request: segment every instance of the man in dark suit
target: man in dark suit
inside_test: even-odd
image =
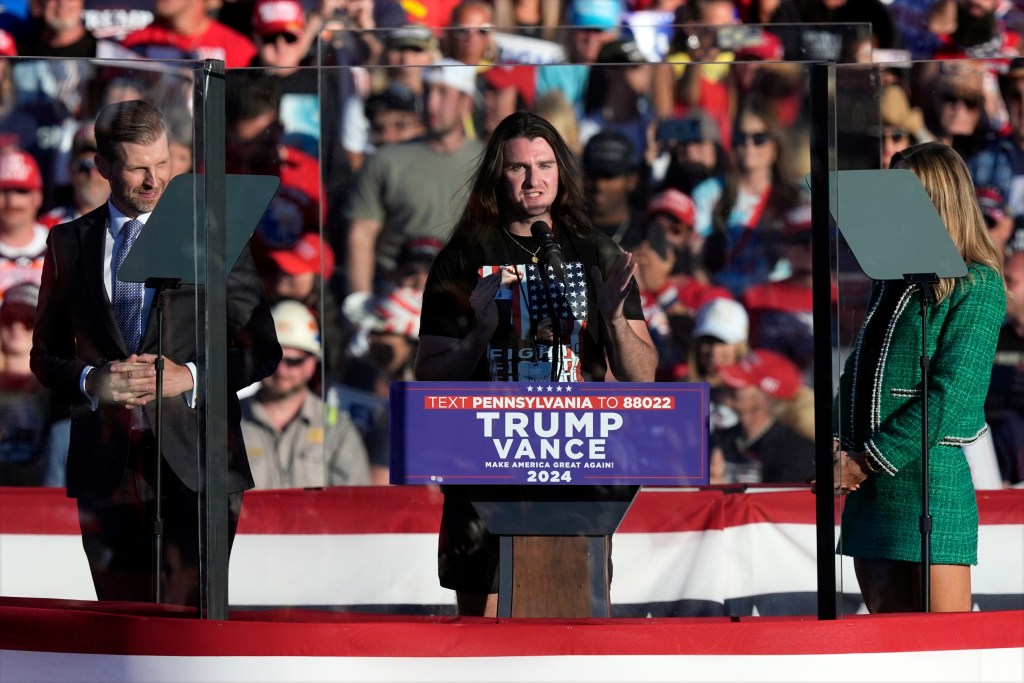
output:
[[[198,602],[199,413],[203,408],[203,391],[196,386],[196,367],[199,362],[196,322],[204,320],[202,292],[191,285],[168,291],[164,316],[163,454],[157,458],[153,433],[157,343],[156,316],[149,313],[153,291],[117,280],[116,270],[161,197],[170,177],[168,126],[159,111],[145,102],[137,100],[108,105],[96,120],[97,167],[111,185],[111,197],[103,206],[69,223],[56,226],[49,235],[31,356],[32,370],[44,385],[67,397],[72,406],[71,441],[67,465],[67,495],[77,498],[83,541],[99,599],[153,600],[153,518],[155,467],[162,467],[164,562],[161,573],[165,602],[194,605]],[[262,379],[275,369],[281,356],[272,317],[250,254],[245,249],[227,282],[228,382],[232,392]],[[228,477],[231,543],[241,507],[242,492],[253,486],[240,428],[238,399],[231,392],[228,413],[229,434]]]

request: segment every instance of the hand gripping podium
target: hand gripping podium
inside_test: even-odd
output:
[[[708,385],[701,383],[569,383],[391,382],[391,483],[438,485],[472,503],[488,530],[500,539],[498,616],[504,617],[610,617],[611,539],[642,485],[698,485],[708,483]]]

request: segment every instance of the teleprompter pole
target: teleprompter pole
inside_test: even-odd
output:
[[[156,378],[156,389],[154,419],[152,425],[155,437],[154,515],[152,523],[154,570],[154,590],[155,602],[159,604],[163,599],[162,571],[163,565],[163,527],[162,504],[162,429],[163,425],[162,414],[163,404],[162,397],[164,373],[163,330],[166,288],[177,288],[180,284],[180,280],[172,278],[150,278],[145,281],[145,286],[156,289],[152,306],[156,312],[157,328],[157,351],[155,364]]]
[[[922,510],[920,517],[921,565],[921,598],[922,612],[930,613],[930,573],[931,559],[930,546],[932,527],[932,517],[930,513],[930,468],[929,429],[929,358],[927,346],[928,330],[928,309],[935,301],[932,286],[940,280],[935,274],[908,274],[904,276],[906,282],[918,285],[920,289],[921,342],[922,346],[920,361],[922,381],[921,457],[922,467],[921,476],[922,496],[921,500]]]
[[[210,620],[227,620],[228,597],[229,515],[227,492],[227,459],[228,455],[227,406],[226,258],[225,91],[225,64],[219,60],[205,60],[202,73],[203,151],[205,198],[204,232],[197,236],[197,245],[203,254],[199,280],[205,284],[205,362],[201,371],[206,394],[204,456],[201,460],[201,503],[200,614]]]
[[[818,619],[835,620],[836,614],[835,537],[835,512],[832,483],[833,478],[832,431],[832,405],[831,290],[829,250],[830,240],[830,176],[831,152],[835,147],[835,114],[834,110],[835,64],[813,64],[811,68],[810,100],[812,118],[811,137],[812,259],[813,367],[815,443],[815,477],[819,484],[816,489],[815,500]]]

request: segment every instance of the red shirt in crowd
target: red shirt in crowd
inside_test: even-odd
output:
[[[224,60],[226,68],[239,68],[249,66],[256,53],[256,48],[250,39],[219,22],[210,19],[205,31],[192,35],[182,35],[157,22],[151,24],[126,36],[121,44],[147,58],[163,60],[182,59],[190,60],[215,59]]]

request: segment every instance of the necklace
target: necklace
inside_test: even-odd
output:
[[[530,255],[533,264],[537,264],[539,261],[538,254],[540,250],[539,246],[532,253],[530,250],[514,239],[513,235],[503,228],[503,230],[512,242],[528,254]]]

